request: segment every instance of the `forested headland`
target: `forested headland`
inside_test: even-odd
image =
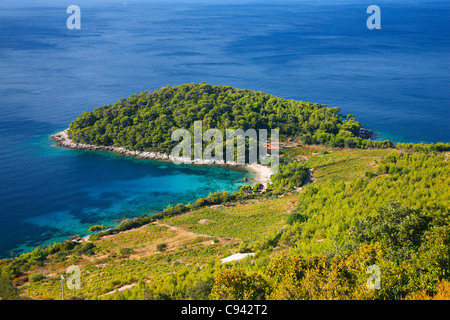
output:
[[[227,86],[202,84],[187,84],[173,87],[167,86],[152,92],[145,91],[131,96],[127,99],[121,99],[115,104],[96,108],[92,111],[83,112],[69,127],[68,135],[76,143],[121,147],[131,150],[163,152],[169,152],[175,143],[171,141],[171,134],[175,129],[184,128],[193,132],[194,121],[202,121],[204,131],[211,128],[218,129],[223,133],[227,129],[279,129],[281,137],[294,137],[306,144],[321,144],[334,147],[392,147],[392,143],[388,141],[373,141],[359,137],[361,126],[352,115],[341,115],[338,107],[330,108],[321,104],[283,99],[263,92],[234,88]]]

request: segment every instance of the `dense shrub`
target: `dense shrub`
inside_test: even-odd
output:
[[[424,239],[424,233],[429,227],[432,218],[419,210],[413,210],[398,202],[392,202],[383,207],[379,208],[376,215],[366,217],[365,219],[358,222],[351,231],[357,241],[363,243],[372,243],[379,242],[383,245],[387,258],[397,262],[400,262],[410,257],[421,245]]]
[[[167,244],[165,243],[161,243],[157,245],[156,248],[157,250],[161,252],[166,250],[167,248]]]
[[[287,223],[287,224],[292,225],[296,222],[302,223],[302,222],[306,221],[307,217],[299,211],[298,210],[293,212],[288,216]]]
[[[136,227],[139,226],[139,223],[136,222],[132,219],[127,219],[129,218],[122,220],[118,227],[116,229],[119,231],[125,231]]]
[[[43,280],[45,278],[43,274],[38,272],[34,272],[36,273],[32,273],[28,275],[28,278],[30,282],[37,282]]]
[[[78,247],[75,252],[76,254],[83,255],[93,255],[94,253],[93,248],[94,250],[95,246],[92,242],[88,242],[88,243],[83,244]]]
[[[122,255],[128,255],[134,252],[135,251],[131,248],[125,247],[123,247],[118,249],[118,253]]]

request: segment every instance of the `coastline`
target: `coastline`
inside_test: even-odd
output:
[[[270,178],[273,173],[272,168],[257,164],[241,164],[230,162],[200,159],[196,159],[192,160],[187,158],[175,157],[159,152],[137,151],[129,150],[122,147],[102,146],[74,142],[68,137],[67,133],[68,129],[62,131],[51,135],[50,138],[55,141],[57,146],[73,149],[101,151],[108,151],[122,155],[146,159],[171,161],[185,164],[202,165],[216,165],[225,166],[242,167],[248,171],[253,173],[256,175],[254,179],[256,183],[262,183],[265,189],[270,181]]]

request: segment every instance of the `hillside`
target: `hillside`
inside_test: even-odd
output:
[[[448,154],[407,153],[396,150],[358,150],[325,148],[320,146],[302,146],[284,150],[283,156],[291,162],[299,162],[312,168],[312,183],[299,189],[286,187],[279,191],[273,190],[240,197],[220,204],[189,208],[182,213],[162,215],[158,219],[116,234],[106,234],[84,243],[75,243],[37,249],[33,252],[14,259],[1,261],[2,274],[9,274],[23,296],[40,299],[59,299],[61,294],[59,274],[63,274],[68,266],[74,264],[80,266],[82,281],[80,289],[66,290],[66,298],[103,299],[322,299],[379,299],[430,298],[437,292],[442,296],[448,286],[449,276],[450,219],[449,212],[449,173]],[[366,288],[367,267],[374,264],[381,269],[382,285],[380,290],[370,290]],[[218,260],[237,252],[256,252],[255,256],[233,263],[223,264]],[[364,224],[365,219],[376,219],[380,221],[410,221],[409,224],[391,224],[391,229],[381,230],[372,229],[375,223]],[[381,235],[404,238],[399,242],[394,242]],[[245,280],[246,286],[238,285]],[[166,247],[157,246],[164,243]]]

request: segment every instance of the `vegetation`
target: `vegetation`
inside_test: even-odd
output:
[[[260,184],[242,186],[238,192],[216,191],[191,203],[171,204],[158,214],[122,220],[117,227],[105,230],[103,226],[91,226],[89,242],[68,241],[35,250],[14,258],[0,260],[0,298],[5,299],[59,299],[61,292],[60,277],[69,265],[77,264],[82,270],[82,288],[65,291],[67,298],[90,299],[341,299],[449,299],[450,267],[450,169],[448,159],[448,144],[396,144],[364,140],[357,137],[360,125],[349,116],[340,116],[337,109],[315,104],[280,99],[263,93],[205,84],[192,84],[133,95],[129,99],[85,113],[71,124],[70,133],[76,141],[125,147],[130,149],[167,151],[170,146],[170,131],[178,126],[191,128],[194,120],[203,120],[204,128],[254,127],[263,128],[279,127],[286,140],[281,152],[279,172],[273,175],[266,189]],[[367,286],[373,265],[380,270],[381,286],[375,290]],[[255,254],[237,262],[221,263],[221,259],[238,252],[251,252]],[[122,292],[115,291],[125,285],[132,287]],[[318,143],[322,145],[308,145],[304,143]]]
[[[285,165],[280,166],[278,172],[271,177],[271,183],[268,188],[270,190],[275,189],[280,190],[285,188],[289,189],[293,189],[295,187],[303,186],[306,180],[308,173],[308,169],[304,165],[297,163],[290,163]]]
[[[200,234],[207,234],[213,236],[235,238],[251,242],[255,242],[266,236],[268,236],[273,232],[278,232],[283,227],[288,216],[287,209],[295,208],[297,195],[292,195],[285,197],[252,202],[245,204],[237,204],[233,206],[225,206],[212,209],[208,208],[199,209],[182,215],[176,216],[162,220],[162,222],[169,225],[178,226],[190,231]]]
[[[166,250],[167,248],[167,244],[165,243],[161,243],[157,245],[156,248],[157,250],[161,252]]]
[[[106,228],[105,227],[104,225],[94,225],[92,226],[88,229],[88,232],[97,232]]]
[[[38,282],[44,279],[45,278],[43,274],[38,272],[34,273],[29,274],[28,278],[30,282]]]
[[[4,259],[0,260],[0,276],[4,277],[7,279],[12,280],[25,275],[31,270],[37,269],[42,267],[48,263],[59,263],[65,261],[68,256],[79,256],[92,253],[92,249],[96,246],[92,243],[87,243],[83,244],[71,241],[65,241],[67,242],[53,244],[45,248],[37,247],[32,251],[11,259]]]
[[[432,218],[419,210],[413,210],[398,202],[391,202],[385,207],[379,208],[377,214],[366,218],[360,221],[354,226],[353,233],[357,241],[361,243],[371,243],[380,242],[386,250],[385,255],[387,259],[400,262],[409,258],[413,252],[417,251],[424,240],[424,233],[427,230]]]
[[[135,251],[131,248],[125,247],[121,248],[119,248],[119,251],[118,249],[119,254],[124,255],[128,255],[134,252]]]
[[[19,300],[21,299],[20,294],[20,290],[15,286],[13,284],[7,277],[3,276],[1,277],[0,278],[0,299],[3,300]]]
[[[432,143],[428,144],[420,143],[397,143],[396,146],[397,149],[403,149],[410,150],[418,152],[437,152],[450,151],[450,143],[447,143],[440,142],[436,143]]]
[[[282,238],[283,242],[295,247],[293,250],[304,253],[334,253],[339,252],[355,244],[350,238],[348,231],[360,220],[376,214],[378,209],[384,207],[390,202],[399,202],[413,210],[420,210],[430,216],[444,216],[448,214],[449,200],[449,165],[444,155],[431,155],[402,153],[394,151],[389,153],[380,161],[376,170],[379,174],[372,178],[365,178],[363,174],[366,168],[360,168],[359,175],[346,183],[342,181],[336,182],[331,178],[325,178],[325,183],[310,184],[299,194],[299,206],[297,210],[307,217],[304,222],[288,225]],[[352,165],[353,161],[349,161],[348,166]],[[341,175],[341,171],[335,174]]]
[[[250,273],[248,275],[245,271],[237,269],[230,269],[220,273],[217,277],[212,291],[210,295],[210,299],[215,300],[260,300],[265,298],[269,288],[267,280],[264,277],[257,273]]]

